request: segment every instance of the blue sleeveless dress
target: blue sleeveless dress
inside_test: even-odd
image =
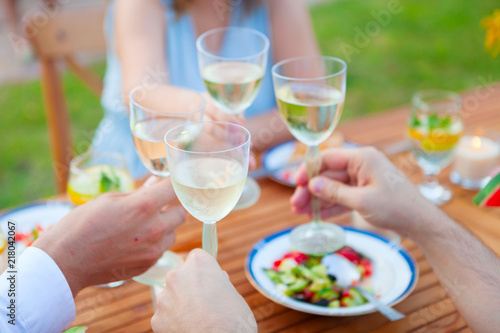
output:
[[[108,9],[104,26],[107,43],[107,65],[101,102],[104,110],[104,116],[95,133],[92,144],[92,149],[96,151],[116,151],[125,156],[129,169],[134,177],[138,178],[146,176],[148,172],[141,162],[135,151],[127,113],[126,105],[122,102],[122,79],[119,59],[116,52],[116,44],[114,40],[114,2],[110,2]],[[186,14],[177,19],[171,5],[171,0],[164,0],[166,20],[166,48],[169,84],[202,92],[207,91],[199,73],[196,45],[196,33],[190,16]],[[232,8],[230,26],[240,26],[256,29],[270,38],[271,34],[268,8],[262,4],[250,13],[245,13],[241,5]],[[244,113],[247,118],[258,116],[276,107],[271,72],[271,67],[273,63],[272,47],[270,47],[267,67],[260,91],[251,107]],[[244,40],[227,40],[223,46],[223,55],[231,57],[231,50],[245,42]]]

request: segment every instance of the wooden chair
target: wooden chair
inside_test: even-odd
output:
[[[70,119],[63,89],[62,74],[58,68],[58,63],[65,63],[67,68],[86,84],[90,90],[100,97],[102,90],[102,81],[96,74],[89,69],[78,64],[75,60],[75,54],[105,50],[106,46],[103,30],[105,11],[104,4],[102,7],[81,9],[59,9],[53,10],[56,14],[47,21],[40,22],[34,17],[26,21],[26,28],[30,35],[30,41],[33,45],[39,60],[41,71],[42,91],[51,145],[54,172],[57,192],[63,194],[66,190],[70,162],[73,156],[73,148]]]

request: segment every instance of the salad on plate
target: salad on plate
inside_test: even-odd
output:
[[[271,268],[265,270],[266,275],[275,283],[278,289],[288,296],[296,300],[320,306],[334,308],[359,306],[368,302],[356,289],[349,287],[342,287],[336,283],[338,277],[328,274],[328,268],[322,262],[322,256],[313,256],[298,252],[288,252],[279,259],[274,262]],[[344,257],[353,263],[359,270],[361,277],[361,281],[370,277],[373,271],[372,266],[372,261],[350,247],[346,246],[335,253]],[[352,286],[357,283],[353,281]]]

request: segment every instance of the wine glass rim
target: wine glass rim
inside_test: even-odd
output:
[[[266,35],[259,31],[254,29],[243,27],[232,27],[223,27],[212,29],[202,34],[198,37],[196,41],[196,45],[198,52],[203,54],[216,60],[233,61],[238,61],[249,60],[253,58],[257,57],[268,52],[270,45],[269,39]],[[230,30],[237,30],[249,32],[262,38],[264,42],[264,48],[260,51],[254,54],[248,56],[240,57],[228,57],[220,56],[216,55],[211,52],[207,51],[202,45],[202,40],[206,37],[214,33],[222,31],[227,31]]]
[[[282,79],[298,81],[308,81],[315,80],[326,79],[340,75],[346,72],[347,68],[347,65],[345,61],[341,59],[336,57],[326,56],[321,55],[319,56],[302,56],[290,58],[285,59],[273,65],[271,70],[273,76]],[[308,59],[321,59],[325,60],[326,59],[335,61],[343,65],[341,69],[334,73],[322,76],[313,77],[307,78],[296,78],[287,76],[277,73],[277,68],[282,65],[295,61],[300,60],[305,60]]]
[[[240,125],[234,123],[221,121],[203,121],[195,124],[199,125],[210,124],[221,124],[234,126],[244,130],[247,136],[246,140],[242,143],[232,148],[223,150],[202,152],[188,151],[183,149],[177,148],[168,143],[173,140],[167,140],[167,136],[172,132],[177,129],[181,127],[190,126],[195,125],[193,124],[182,124],[175,127],[166,132],[164,136],[164,141],[167,146],[177,151],[181,152],[185,152],[191,154],[219,154],[232,151],[242,147],[250,142],[251,138],[251,133],[244,127]]]
[[[427,97],[432,97],[439,96],[443,98],[439,98],[445,100],[447,99],[453,102],[460,103],[461,105],[462,101],[462,97],[457,93],[452,91],[441,89],[427,89],[423,90],[420,90],[414,93],[412,99],[415,102],[423,103],[427,104],[428,102],[425,98],[427,94]]]
[[[114,151],[97,151],[90,149],[85,152],[76,156],[71,160],[70,165],[70,169],[72,172],[80,174],[85,171],[80,167],[76,164],[83,162],[87,158],[91,157],[92,155],[96,155],[114,158],[120,161],[121,165],[121,169],[127,170],[127,166],[125,158],[121,153]]]
[[[186,112],[175,113],[165,112],[154,110],[143,106],[138,102],[134,100],[133,95],[135,92],[145,87],[141,85],[137,86],[130,91],[129,96],[129,101],[130,105],[134,105],[142,109],[157,115],[176,116],[180,116],[193,114],[199,112],[203,112],[205,108],[207,103],[205,97],[197,91],[191,90],[189,91],[197,95],[201,98],[202,104],[201,106],[194,110]]]

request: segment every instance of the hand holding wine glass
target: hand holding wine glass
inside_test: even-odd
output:
[[[333,132],[340,118],[344,102],[347,64],[338,58],[324,57],[302,57],[285,60],[274,65],[272,71],[277,103],[283,117],[292,134],[295,138],[308,146],[306,153],[306,167],[309,180],[315,177],[320,173],[321,161],[319,144],[328,138]],[[311,200],[312,216],[312,222],[295,228],[290,235],[292,246],[301,252],[312,254],[323,254],[335,251],[343,246],[345,242],[345,234],[342,228],[334,224],[321,222],[320,200],[313,196]]]

